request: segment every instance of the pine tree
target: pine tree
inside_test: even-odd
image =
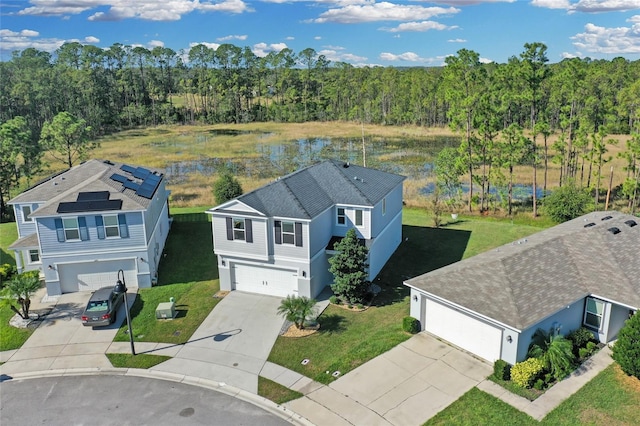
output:
[[[331,287],[336,296],[351,303],[359,303],[363,301],[368,291],[369,283],[367,280],[367,264],[368,250],[358,239],[354,228],[347,230],[346,236],[334,247],[338,253],[329,259],[330,267],[330,271],[334,276],[334,282]]]

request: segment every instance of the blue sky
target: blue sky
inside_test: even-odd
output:
[[[106,48],[115,43],[151,48],[161,45],[186,54],[191,46],[202,43],[214,48],[223,43],[230,43],[241,47],[248,46],[259,56],[288,47],[297,53],[306,48],[312,48],[332,61],[348,62],[354,65],[411,66],[441,66],[445,57],[463,48],[477,51],[483,60],[503,63],[522,52],[524,43],[541,41],[548,46],[547,56],[552,63],[567,57],[585,57],[609,59],[619,56],[632,60],[640,59],[640,0],[388,0],[128,0],[0,0],[0,54],[3,60],[9,59],[12,51],[30,47],[53,52],[66,41],[77,41]]]

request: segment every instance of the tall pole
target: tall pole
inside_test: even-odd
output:
[[[127,289],[124,274],[124,272],[121,268],[118,272],[118,278],[116,286],[121,288],[124,292],[124,305],[128,327],[128,331],[132,355],[136,355],[134,344],[132,329],[130,314],[128,305],[127,300]]]
[[[610,177],[608,189],[606,199],[605,207],[605,211],[609,210],[608,209],[610,199],[610,195],[612,190],[613,176],[613,166],[611,166],[610,173]]]

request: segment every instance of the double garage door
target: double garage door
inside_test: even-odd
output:
[[[124,272],[125,280],[127,287],[137,287],[137,275],[135,267],[135,260],[132,259],[128,260],[106,261],[91,262],[72,264],[58,265],[58,271],[62,293],[67,293],[81,291],[92,291],[107,286],[115,286],[118,278],[118,272],[121,268]]]
[[[274,268],[265,268],[239,264],[234,264],[232,270],[232,280],[236,291],[240,291],[284,297],[295,294],[294,289],[297,290],[297,275],[294,271]]]
[[[424,325],[425,330],[457,346],[491,362],[500,358],[501,353],[502,331],[498,328],[426,298]]]

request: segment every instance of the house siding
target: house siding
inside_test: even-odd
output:
[[[618,336],[620,329],[623,327],[626,320],[629,319],[630,308],[613,304],[611,306],[609,324],[608,323],[607,342],[615,340]]]
[[[319,252],[325,250],[333,234],[332,233],[333,225],[335,214],[335,208],[331,208],[326,210],[318,216],[313,219],[313,221],[308,224],[309,233],[310,249],[309,253],[314,256]]]
[[[16,222],[18,230],[18,237],[20,238],[36,233],[36,225],[35,220],[29,221],[25,221],[26,218],[23,215],[22,206],[30,206],[32,212],[38,208],[38,204],[34,203],[23,203],[14,205],[14,215]]]
[[[386,197],[386,212],[383,216],[382,209],[382,200],[376,204],[371,214],[372,215],[371,224],[371,234],[374,236],[378,235],[386,228],[389,223],[393,221],[397,214],[402,211],[402,185],[399,185],[391,191]]]
[[[302,246],[300,247],[290,244],[275,244],[275,220],[293,222],[300,222],[290,219],[282,219],[276,218],[269,221],[270,237],[269,235],[270,242],[269,246],[273,249],[270,253],[276,258],[281,258],[300,259],[302,260],[309,259],[310,248],[309,227],[309,222],[302,222]]]
[[[253,243],[248,243],[245,241],[231,240],[227,240],[226,235],[226,217],[241,217],[239,216],[220,216],[214,215],[212,218],[212,226],[215,244],[214,248],[215,254],[234,255],[245,257],[266,260],[267,256],[267,221],[264,219],[251,217],[252,227]]]
[[[374,240],[373,244],[370,248],[369,263],[369,280],[373,280],[378,275],[381,270],[400,244],[402,240],[402,211],[400,211],[389,221],[387,227]],[[387,215],[391,214],[387,211]]]
[[[90,214],[80,214],[73,217],[85,217],[88,230],[88,240],[82,241],[72,241],[58,242],[55,224],[55,218],[38,218],[37,223],[40,241],[41,251],[41,255],[44,257],[56,254],[59,255],[63,254],[76,255],[79,253],[89,252],[93,253],[114,251],[121,252],[130,248],[135,248],[146,247],[145,234],[141,212],[127,212],[126,217],[127,227],[129,236],[126,238],[111,238],[99,239],[95,216],[100,215],[102,213]]]
[[[148,208],[144,213],[145,230],[145,234],[147,237],[147,242],[151,242],[151,236],[160,218],[163,214],[168,215],[165,207],[168,203],[168,199],[165,187],[164,178],[158,188],[151,203]]]

